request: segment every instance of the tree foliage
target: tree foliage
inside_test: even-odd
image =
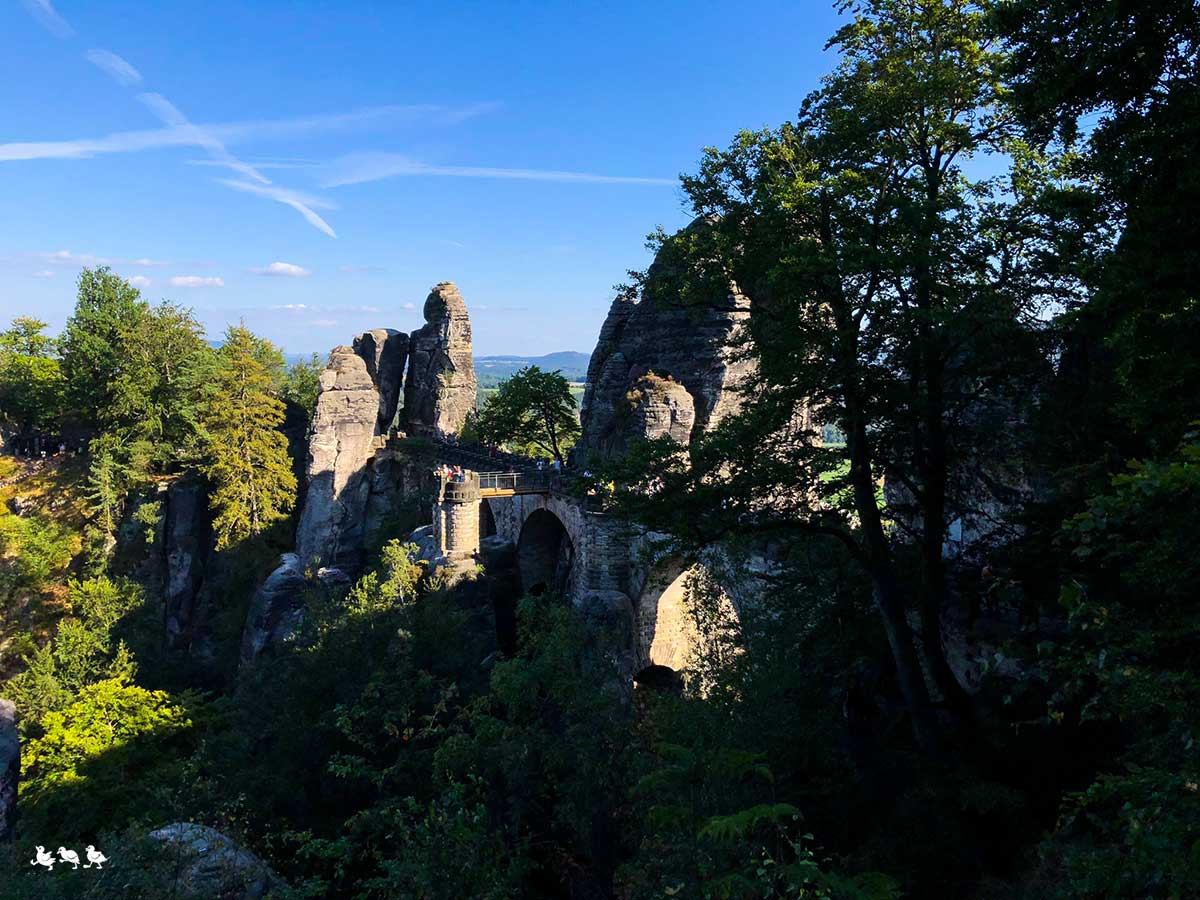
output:
[[[564,454],[579,436],[580,427],[569,382],[558,372],[545,372],[535,365],[523,368],[502,383],[481,409],[474,425],[477,436],[486,443],[511,446],[518,450],[563,461]]]
[[[261,533],[273,523],[286,517],[295,502],[296,481],[287,452],[287,438],[278,430],[284,418],[284,404],[273,394],[273,373],[262,360],[271,361],[270,348],[242,326],[230,326],[221,347],[203,413],[207,450],[206,473],[215,486],[210,501],[215,512],[214,523],[218,548]]]

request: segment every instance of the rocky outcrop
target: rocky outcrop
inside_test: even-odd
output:
[[[639,378],[626,398],[630,407],[632,432],[647,439],[668,437],[680,444],[686,445],[690,440],[695,421],[695,411],[693,398],[681,384],[672,380],[660,378],[651,372]]]
[[[171,883],[168,887],[171,896],[209,900],[262,900],[272,889],[284,885],[278,876],[256,855],[213,828],[192,823],[173,823],[150,833],[148,839],[160,844],[170,864]]]
[[[737,346],[750,316],[750,301],[732,284],[719,291],[683,290],[684,277],[660,255],[648,270],[645,289],[639,296],[621,295],[613,302],[589,363],[588,382],[581,408],[582,434],[574,452],[577,458],[620,456],[632,439],[668,435],[684,443],[695,429],[709,429],[740,406],[737,388],[753,370],[753,362],[740,357]]]
[[[379,393],[379,426],[381,433],[387,433],[395,419],[401,394],[408,351],[409,339],[407,335],[393,329],[380,328],[365,332],[354,339],[353,349],[365,362],[368,374]]]
[[[475,409],[476,385],[473,362],[471,326],[465,302],[453,282],[442,282],[433,288],[424,305],[425,325],[411,335],[409,353],[409,366],[404,395],[404,419],[408,434],[444,438],[458,433],[470,413]]]
[[[184,478],[173,482],[167,490],[163,522],[163,534],[165,541],[165,625],[168,645],[174,648],[186,645],[196,622],[196,600],[202,582],[211,540],[207,493],[202,482],[195,478]]]
[[[279,565],[267,578],[254,594],[243,631],[240,657],[242,666],[252,664],[269,644],[285,642],[295,637],[302,623],[309,584],[305,576],[303,564],[298,554],[283,554]]]
[[[11,701],[0,699],[0,844],[12,841],[14,834],[20,766],[20,757],[15,706]]]
[[[387,401],[371,376],[366,360],[350,346],[339,346],[333,350],[320,380],[321,388],[310,432],[306,497],[297,532],[297,555],[306,563],[317,558],[328,564],[357,563],[362,542],[361,535],[368,496],[367,467],[381,433],[380,425],[381,411],[386,412]],[[360,335],[359,346],[370,350],[377,373],[381,361],[388,356],[381,350],[376,357],[378,343],[374,339],[363,341]]]
[[[335,347],[321,376],[321,390],[310,430],[305,498],[296,537],[296,552],[305,566],[315,559],[353,574],[361,568],[365,546],[387,529],[390,511],[427,485],[382,450],[397,420],[407,434],[445,438],[458,433],[475,404],[476,385],[471,350],[471,327],[465,303],[452,282],[435,285],[424,304],[425,325],[409,337],[402,332],[381,328],[359,334],[350,346]]]

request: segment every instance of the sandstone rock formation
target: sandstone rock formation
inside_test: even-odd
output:
[[[255,593],[248,611],[246,624],[243,630],[240,658],[243,666],[250,664],[261,654],[268,644],[286,641],[296,634],[302,621],[304,605],[309,585],[305,577],[303,564],[298,554],[284,554],[279,565],[267,578]]]
[[[386,433],[393,423],[400,398],[408,352],[409,338],[404,333],[391,329],[381,328],[365,332],[354,339],[353,349],[365,361],[367,371],[379,393],[379,425],[382,433]]]
[[[369,371],[367,360],[350,346],[335,347],[320,378],[321,389],[311,427],[307,470],[308,486],[297,534],[297,555],[306,563],[315,558],[332,565],[357,561],[368,494],[367,465],[381,435],[380,420],[396,402],[378,388]],[[355,343],[368,354],[377,373],[390,370],[396,354],[388,349],[394,340],[377,341],[370,331]]]
[[[672,380],[660,378],[652,371],[638,379],[626,398],[630,407],[632,432],[648,439],[669,437],[676,442],[685,445],[689,442],[695,422],[695,408],[693,398],[681,384]]]
[[[457,433],[475,407],[476,385],[472,353],[471,326],[465,302],[453,282],[442,282],[433,288],[424,305],[425,325],[412,334],[409,351],[409,366],[404,395],[404,416],[406,431],[410,434],[443,438]]]
[[[619,456],[632,438],[668,435],[684,443],[694,428],[709,429],[739,406],[736,388],[753,370],[753,362],[738,358],[736,347],[742,327],[749,322],[750,302],[734,285],[701,300],[693,290],[684,301],[680,287],[681,275],[659,257],[648,270],[646,290],[638,297],[620,296],[613,302],[591,358],[581,412],[582,434],[574,452],[577,458]]]
[[[214,828],[191,823],[173,823],[150,833],[147,838],[160,844],[172,864],[171,895],[199,900],[260,900],[274,888],[282,886],[281,879],[257,856]]]
[[[20,767],[20,758],[15,706],[11,701],[0,699],[0,845],[13,840]]]
[[[203,578],[211,542],[211,532],[208,511],[208,499],[203,484],[197,478],[183,478],[172,483],[166,492],[163,524],[165,555],[165,578],[166,636],[169,647],[178,647],[186,644],[196,623],[196,600]]]

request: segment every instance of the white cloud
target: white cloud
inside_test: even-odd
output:
[[[40,270],[34,273],[33,272],[34,277],[43,278],[51,278],[55,275],[54,271],[50,270]]]
[[[29,12],[51,33],[60,38],[68,38],[74,34],[74,29],[57,12],[49,0],[24,0],[24,4]]]
[[[275,310],[304,311],[310,308],[305,304],[284,304],[270,307],[270,309]]]
[[[103,257],[88,253],[78,254],[65,249],[57,251],[38,254],[38,257],[53,265],[59,265],[89,267],[108,265],[147,267],[161,267],[170,264],[165,261],[147,258],[125,259]]]
[[[619,176],[552,170],[470,166],[438,166],[420,162],[399,154],[385,153],[364,153],[345,156],[331,164],[329,176],[321,184],[326,188],[362,183],[400,176],[430,176],[508,179],[576,183],[667,185],[677,184],[677,179]]]
[[[278,120],[259,120],[195,125],[184,120],[179,125],[169,124],[164,128],[111,133],[105,136],[56,141],[0,143],[0,161],[89,158],[101,154],[125,153],[182,146],[204,146],[197,141],[196,130],[227,146],[258,140],[277,140],[304,136],[323,131],[369,127],[374,123],[391,124],[398,118],[411,117],[415,111],[429,112],[439,110],[447,120],[454,117],[454,111],[435,106],[381,106],[344,113]],[[285,160],[266,162],[262,168],[298,163],[307,165],[308,161]],[[467,112],[485,108],[485,103],[457,111],[457,122],[468,117]],[[203,165],[226,165],[222,160],[202,160]]]
[[[220,183],[237,190],[268,197],[296,209],[307,221],[319,230],[331,237],[338,237],[330,225],[314,211],[313,207],[324,209],[337,208],[334,204],[315,197],[273,185],[261,185],[229,179],[217,179]]]
[[[323,319],[318,319],[311,322],[312,325],[325,328],[337,326],[338,324],[337,320]]]
[[[89,50],[85,55],[86,59],[122,86],[128,86],[139,83],[143,80],[138,70],[120,56],[107,50],[97,48]]]
[[[208,287],[224,287],[224,282],[222,278],[218,277],[207,277],[201,276],[190,275],[186,276],[176,276],[169,279],[171,286],[189,288]]]
[[[410,302],[402,304],[402,308],[406,310],[411,310],[416,308],[414,303]]]
[[[142,275],[136,275],[128,279],[129,284],[140,289],[150,287],[152,283],[150,279]]]
[[[256,158],[248,161],[256,170],[276,170],[309,169],[317,167],[319,164],[316,160]],[[187,164],[195,166],[216,167],[222,166],[225,164],[209,159],[198,159],[194,160],[186,160]]]
[[[249,271],[255,274],[274,276],[297,278],[309,277],[313,272],[300,266],[285,262],[276,261],[265,267],[252,267]]]
[[[138,95],[138,99],[168,127],[179,130],[191,136],[191,142],[208,152],[211,158],[243,176],[263,184],[269,184],[270,180],[255,169],[238,159],[229,152],[222,141],[207,130],[190,122],[183,113],[161,94],[150,92]]]
[[[80,159],[108,153],[123,153],[178,146],[196,146],[207,152],[210,158],[201,164],[221,166],[241,175],[243,181],[221,180],[229,187],[266,196],[297,210],[310,225],[336,239],[335,231],[314,209],[330,207],[283,188],[255,189],[273,185],[257,166],[239,159],[228,150],[228,144],[255,139],[278,139],[305,135],[322,130],[368,127],[405,120],[452,125],[497,108],[497,104],[487,103],[458,107],[431,105],[394,105],[366,108],[345,113],[286,120],[266,120],[197,126],[160,93],[146,92],[136,98],[161,120],[165,127],[160,129],[116,133],[98,138],[34,142],[12,142],[0,144],[0,162],[43,159]],[[140,78],[140,73],[125,61],[107,51],[96,50],[87,57],[114,77]],[[263,167],[294,167],[296,161],[264,162]],[[50,7],[46,0],[26,0],[32,10]]]

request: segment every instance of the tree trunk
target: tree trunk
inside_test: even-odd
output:
[[[931,709],[928,691],[905,612],[903,593],[896,578],[876,499],[876,486],[872,476],[865,424],[860,414],[848,403],[852,428],[847,437],[851,458],[851,475],[856,509],[865,541],[866,567],[873,583],[875,603],[881,615],[896,667],[900,687],[910,714],[915,741],[925,752],[938,752],[941,744],[939,730]]]

